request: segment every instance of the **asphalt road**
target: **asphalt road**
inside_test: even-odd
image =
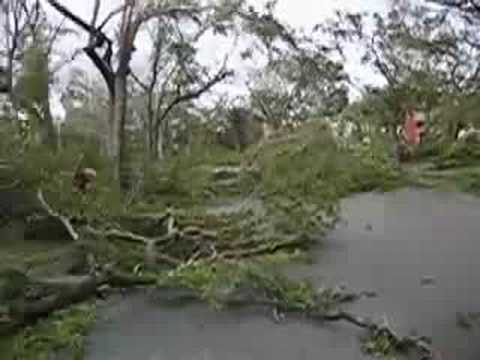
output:
[[[343,204],[343,221],[316,252],[316,265],[296,266],[290,271],[293,277],[308,277],[320,284],[334,285],[341,282],[354,290],[375,290],[379,298],[363,300],[352,307],[355,312],[377,318],[386,317],[392,326],[400,332],[407,333],[415,332],[433,337],[435,347],[442,355],[441,360],[480,360],[480,328],[467,330],[457,325],[458,313],[480,312],[480,199],[462,194],[410,189],[387,194],[364,194],[345,200]],[[360,352],[357,330],[346,324],[318,326],[307,321],[288,319],[284,324],[276,324],[264,309],[246,309],[239,312],[216,312],[201,304],[184,307],[161,307],[149,296],[138,294],[118,301],[101,312],[99,322],[89,338],[87,359],[92,360],[168,360],[319,360],[356,360],[365,358]]]

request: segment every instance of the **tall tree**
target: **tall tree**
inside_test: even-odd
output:
[[[196,46],[205,34],[216,25],[216,20],[197,24],[196,29],[185,35],[180,29],[178,22],[167,19],[157,19],[150,30],[150,36],[153,45],[150,56],[150,67],[147,79],[142,80],[135,76],[136,82],[145,94],[146,102],[146,120],[144,126],[149,157],[153,159],[162,159],[164,155],[164,138],[168,129],[168,117],[175,108],[197,99],[227,78],[233,76],[233,72],[226,67],[226,58],[221,67],[212,74],[209,69],[201,65],[196,58],[197,51]]]
[[[424,16],[420,19],[434,29],[431,37],[426,43],[434,54],[441,56],[448,57],[450,73],[450,82],[457,92],[470,95],[476,93],[480,88],[480,62],[477,60],[480,55],[480,3],[476,0],[428,0],[423,7]]]
[[[291,120],[301,121],[316,115],[324,115],[338,113],[348,102],[347,76],[341,64],[331,60],[322,52],[309,50],[309,52],[293,53],[286,54],[278,59],[269,61],[266,67],[255,72],[250,85],[250,101],[252,105],[262,116],[263,120],[278,128],[280,121]]]
[[[41,120],[35,127],[38,131],[35,137],[41,142],[53,144],[55,137],[53,119],[50,109],[49,89],[54,80],[56,69],[53,59],[58,58],[64,63],[64,57],[59,55],[54,49],[58,39],[71,31],[65,27],[63,22],[56,24],[49,20],[39,0],[6,0],[0,3],[0,60],[5,64],[1,76],[2,92],[8,93],[9,119],[17,118],[19,110],[28,108],[30,114],[36,111],[36,115],[31,115],[32,122],[41,115]],[[31,97],[33,90],[29,90],[19,82],[30,82],[37,83],[33,88],[38,89],[41,82],[45,84],[41,92],[45,98],[40,104],[38,96]],[[41,69],[42,75],[38,75],[36,80],[29,74],[33,68]],[[46,81],[37,82],[41,76],[45,77]]]
[[[39,1],[17,0],[5,0],[0,3],[0,30],[1,46],[0,54],[4,61],[5,65],[3,72],[4,83],[3,90],[8,93],[10,100],[15,107],[16,102],[14,90],[15,77],[21,65],[21,56],[23,52],[27,47],[27,40],[30,34],[35,31],[36,27],[40,21],[41,14]]]
[[[49,68],[49,64],[48,51],[40,44],[32,45],[25,51],[22,72],[14,89],[19,106],[27,112],[32,133],[34,139],[37,144],[45,144],[55,148],[57,144],[57,133],[50,107],[50,86],[51,80]]]
[[[67,141],[71,140],[84,142],[89,141],[99,144],[99,147],[103,154],[107,154],[105,146],[108,136],[108,105],[109,101],[107,91],[103,84],[102,79],[95,76],[89,76],[88,72],[82,69],[77,68],[73,68],[70,72],[66,85],[62,92],[61,99],[62,104],[66,112],[66,120],[62,127],[62,140]]]
[[[385,17],[379,14],[351,13],[338,12],[336,19],[318,28],[326,30],[332,37],[332,47],[338,49],[341,55],[345,56],[345,47],[355,45],[357,50],[362,52],[361,60],[364,66],[368,66],[383,78],[385,85],[378,87],[367,86],[364,93],[383,99],[383,105],[378,110],[382,113],[380,126],[386,127],[391,135],[397,139],[398,127],[404,120],[405,111],[410,107],[419,107],[428,112],[436,106],[442,97],[453,93],[454,72],[458,65],[458,60],[453,49],[446,46],[450,41],[445,35],[444,29],[436,28],[427,19],[428,9],[405,1],[395,1]],[[432,41],[440,34],[444,34],[443,43]]]
[[[124,132],[127,110],[127,80],[130,73],[130,62],[135,49],[134,42],[142,26],[153,18],[162,17],[183,18],[187,17],[197,20],[197,15],[206,9],[189,4],[178,6],[169,5],[165,6],[157,5],[152,2],[146,3],[134,0],[124,0],[122,6],[113,10],[102,22],[98,22],[99,12],[101,4],[101,0],[95,0],[92,15],[90,22],[81,19],[57,0],[47,0],[56,10],[79,26],[89,34],[89,41],[84,50],[87,55],[103,77],[109,93],[109,132],[107,148],[108,154],[112,161],[114,178],[120,181],[120,185],[129,186],[121,181],[120,172],[122,161],[125,157],[123,150]],[[115,43],[117,62],[113,63],[114,42],[105,34],[104,29],[108,22],[118,14],[121,18]],[[103,50],[103,54],[99,53]]]

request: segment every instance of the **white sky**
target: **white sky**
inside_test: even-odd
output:
[[[374,11],[382,13],[386,11],[389,0],[278,0],[277,15],[283,21],[297,28],[303,27],[308,28],[334,15],[334,9],[341,9],[355,11]],[[346,66],[347,70],[357,84],[373,83],[379,83],[380,79],[371,70],[359,65],[359,52],[353,49],[349,52]],[[220,44],[216,41],[207,40],[202,42],[200,50],[201,63],[212,64],[222,59],[225,51],[231,51],[231,43]],[[90,19],[94,0],[61,0],[62,4],[84,19]],[[148,52],[148,47],[141,45],[146,40],[140,36],[136,42],[137,49],[132,60],[132,68],[140,74],[145,67],[145,62]],[[85,37],[68,37],[61,42],[60,49],[68,54],[81,48],[87,43]],[[245,79],[242,75],[246,69],[239,70],[233,84],[221,87],[220,90],[235,94],[242,94],[243,84]],[[103,0],[100,14],[100,19],[112,9],[121,4],[123,0]],[[95,69],[85,56],[81,55],[75,60],[74,64],[94,73]],[[44,0],[49,16],[58,23],[62,18]],[[266,0],[249,0],[252,5],[260,7]],[[232,64],[236,70],[242,67],[235,59]],[[358,92],[352,89],[352,97],[358,96]]]

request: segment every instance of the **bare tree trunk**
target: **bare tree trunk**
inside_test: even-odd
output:
[[[113,177],[116,182],[120,179],[120,146],[118,134],[119,130],[119,121],[118,116],[120,112],[120,107],[118,104],[119,100],[115,97],[110,99],[110,108],[109,110],[110,114],[109,119],[108,134],[107,156],[111,161],[113,173]]]
[[[450,141],[456,141],[460,132],[464,127],[461,121],[457,120],[453,120],[449,122],[448,127],[448,137]]]
[[[58,145],[57,132],[55,128],[54,120],[51,112],[49,104],[45,104],[44,115],[42,120],[42,124],[40,124],[40,138],[41,143],[50,147],[54,150],[58,150]]]
[[[41,103],[28,104],[27,110],[29,114],[29,122],[31,127],[31,131],[34,143],[38,145],[45,145],[50,147],[55,152],[58,148],[58,135],[50,107],[47,93],[47,99]]]
[[[7,62],[6,73],[6,86],[9,92],[9,97],[11,102],[15,109],[15,100],[13,88],[13,71],[14,61],[13,57],[9,54]]]
[[[156,145],[157,151],[157,160],[163,160],[165,157],[164,150],[165,146],[164,142],[165,138],[165,131],[164,126],[161,125],[158,130],[157,133],[157,141]]]
[[[111,159],[113,168],[113,176],[116,181],[121,181],[121,170],[122,160],[125,154],[122,154],[123,143],[124,139],[124,128],[127,106],[127,82],[126,75],[117,75],[115,78],[115,89],[113,94],[110,94],[110,101],[109,132],[107,148],[107,156]]]
[[[149,156],[150,156],[149,159],[152,160],[156,160],[157,158],[157,151],[156,147],[157,141],[157,133],[156,129],[152,128],[150,128],[149,143],[148,142],[149,150],[148,148]]]
[[[59,150],[58,149],[58,135],[51,110],[50,101],[50,95],[51,93],[50,88],[50,84],[47,84],[46,91],[47,93],[45,101],[43,105],[43,115],[41,127],[42,135],[42,143],[50,147],[55,151]]]
[[[165,129],[163,124],[161,124],[161,125],[157,127],[153,127],[152,132],[151,140],[152,140],[150,151],[152,155],[152,159],[155,160],[163,160],[165,157],[165,151],[164,153],[165,145]]]
[[[148,122],[145,122],[143,128],[144,141],[146,154],[146,159],[150,160],[153,158],[152,151],[151,152],[152,147],[151,145],[153,141],[153,135],[151,131],[150,132],[150,127]]]
[[[157,149],[158,137],[158,132],[154,125],[155,123],[155,116],[156,112],[154,108],[153,94],[153,90],[149,89],[148,95],[147,106],[147,119],[145,127],[146,145],[147,159],[152,160],[156,160],[158,157]]]
[[[130,63],[134,40],[139,27],[144,20],[143,13],[136,13],[138,3],[134,1],[124,1],[124,6],[110,14],[104,21],[103,25],[96,27],[99,6],[97,1],[91,23],[89,24],[74,14],[57,0],[47,0],[47,2],[59,12],[87,32],[90,36],[88,44],[83,50],[101,74],[109,91],[109,114],[107,148],[107,156],[111,159],[114,179],[122,188],[125,184],[122,180],[121,170],[126,156],[123,149],[125,120],[127,115],[127,79],[130,69]],[[119,61],[116,71],[112,65],[113,43],[102,31],[102,27],[118,12],[122,17],[118,39],[118,48],[117,57]],[[98,53],[99,44],[107,43],[107,48],[102,56]]]
[[[57,123],[55,127],[57,144],[56,147],[57,147],[57,151],[61,151],[63,147],[62,128],[62,123]],[[97,145],[97,142],[96,143]]]

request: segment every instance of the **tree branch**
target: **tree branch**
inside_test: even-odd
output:
[[[371,50],[373,54],[375,57],[375,62],[374,62],[376,67],[385,78],[389,84],[389,85],[393,85],[397,82],[395,78],[393,77],[388,68],[385,64],[383,64],[379,54],[378,53],[375,47],[375,39],[376,35],[373,35],[371,41]]]
[[[90,34],[90,42],[84,49],[86,54],[94,64],[100,72],[106,83],[110,94],[112,95],[115,93],[114,84],[114,73],[110,63],[101,58],[96,52],[97,40],[101,43],[106,42],[108,47],[107,51],[111,51],[112,46],[112,42],[103,32],[88,24],[56,0],[47,0],[48,3],[60,13]]]
[[[162,8],[162,7],[152,5],[145,8],[145,10],[137,16],[133,29],[134,28],[135,34],[142,24],[148,21],[153,18],[158,17],[162,17],[166,16],[171,17],[183,16],[188,17],[198,23],[202,23],[198,20],[197,15],[203,12],[214,9],[214,6],[203,6],[181,7]]]
[[[68,219],[52,210],[50,206],[49,206],[44,198],[43,193],[40,188],[37,193],[37,197],[41,205],[44,209],[49,215],[50,216],[57,219],[62,223],[69,234],[71,236],[72,240],[76,241],[80,238],[78,234],[73,227]]]
[[[98,29],[100,31],[104,28],[111,19],[122,12],[125,8],[123,5],[111,11],[105,18],[99,26]]]
[[[47,53],[49,54],[52,52],[53,46],[58,37],[63,29],[65,19],[62,19],[62,20],[53,30],[48,41],[47,48]]]
[[[107,85],[108,90],[111,95],[115,95],[114,79],[114,75],[113,71],[103,60],[96,52],[94,48],[88,46],[84,48],[84,51],[94,64],[100,72],[105,81]]]
[[[69,19],[84,30],[90,33],[96,33],[97,31],[95,28],[88,24],[83,20],[73,13],[67,8],[56,0],[47,0],[48,3],[59,12],[64,16]]]
[[[149,87],[146,83],[144,83],[132,70],[131,75],[135,83],[137,83],[142,89],[142,90],[146,91],[150,88]]]
[[[457,10],[471,15],[480,16],[480,4],[478,4],[473,0],[427,0],[427,2],[432,3]],[[478,14],[472,14],[472,12],[476,12]]]
[[[160,125],[172,110],[180,103],[195,99],[199,97],[209,90],[218,83],[234,75],[234,71],[227,71],[222,68],[214,77],[207,82],[201,87],[195,90],[190,91],[184,94],[182,94],[173,99],[163,112],[157,119],[156,124],[156,128]]]
[[[100,7],[100,0],[95,0],[94,7],[94,9],[91,24],[91,28],[95,28],[96,27],[96,23],[98,18]]]

